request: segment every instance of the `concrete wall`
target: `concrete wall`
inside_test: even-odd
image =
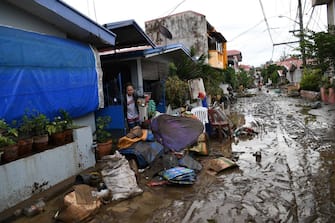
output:
[[[305,99],[312,101],[315,101],[320,100],[320,92],[309,91],[305,90],[301,90],[300,92],[300,96]]]
[[[45,190],[70,177],[78,174],[82,171],[95,165],[95,158],[94,153],[91,147],[93,142],[92,137],[92,132],[90,127],[83,127],[74,130],[73,134],[74,142],[39,153],[0,166],[0,212],[1,212],[27,199],[35,194]]]
[[[207,22],[205,16],[191,11],[180,13],[166,17],[160,18],[153,20],[147,21],[145,24],[145,31],[155,44],[160,45],[164,45],[176,43],[181,43],[190,50],[192,46],[195,48],[195,56],[200,56],[203,54],[207,55],[208,51],[207,28]],[[168,39],[163,36],[159,31],[159,26],[160,24],[168,29],[172,35],[172,39]]]

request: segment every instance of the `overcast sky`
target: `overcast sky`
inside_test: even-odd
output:
[[[298,0],[188,0],[65,0],[63,1],[101,25],[107,23],[133,19],[141,26],[143,30],[145,21],[166,16],[180,12],[190,10],[200,13],[206,16],[207,21],[212,25],[226,38],[228,50],[238,50],[242,52],[242,64],[258,66],[270,60],[279,60],[280,56],[290,54],[296,54],[300,52],[294,50],[299,44],[285,44],[277,46],[272,46],[275,44],[300,40],[288,31],[299,29],[297,9]],[[326,5],[313,7],[311,5],[311,0],[302,0],[304,18],[303,22],[305,27],[315,31],[325,31],[327,24],[327,10]]]

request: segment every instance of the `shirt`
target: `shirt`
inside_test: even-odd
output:
[[[135,103],[137,102],[134,101],[134,97],[132,96],[127,95],[127,119],[133,119],[138,117],[138,114]]]

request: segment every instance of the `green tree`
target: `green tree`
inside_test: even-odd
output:
[[[285,70],[285,68],[281,66],[279,66],[275,64],[272,64],[266,67],[261,70],[261,75],[263,79],[263,80],[267,81],[269,78],[274,84],[278,83],[279,78],[278,75],[278,70]]]
[[[319,91],[319,90],[321,83],[321,70],[319,69],[304,69],[304,71],[302,79],[300,83],[300,85],[301,89],[305,90],[314,91]]]
[[[305,45],[307,57],[313,59],[314,63],[310,65],[310,67],[316,69],[320,69],[321,73],[325,73],[330,68],[334,66],[335,62],[335,43],[334,26],[329,26],[328,31],[329,32],[316,32],[310,31],[306,36],[306,43]]]
[[[236,74],[237,78],[237,84],[238,86],[242,85],[246,88],[250,88],[252,85],[253,78],[252,77],[250,74],[243,70],[241,71]]]
[[[184,106],[185,100],[189,99],[190,98],[188,85],[186,81],[182,80],[176,75],[173,75],[168,77],[165,83],[166,93],[166,99],[168,103],[169,104],[174,108]]]

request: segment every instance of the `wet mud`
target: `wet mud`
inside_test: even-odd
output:
[[[332,222],[335,217],[335,152],[334,111],[326,106],[320,108],[301,111],[302,106],[308,102],[298,98],[289,98],[274,92],[256,91],[254,97],[239,98],[231,108],[229,117],[236,127],[247,125],[258,133],[251,136],[229,139],[222,143],[214,138],[210,139],[210,156],[195,157],[203,166],[202,172],[198,173],[196,184],[189,186],[175,186],[167,185],[151,187],[145,185],[148,181],[145,171],[140,175],[140,186],[144,190],[144,194],[119,202],[114,202],[104,205],[88,222],[135,222],[157,223],[172,222],[265,222]],[[238,167],[227,169],[215,175],[210,174],[205,170],[209,160],[221,156],[236,160]],[[37,222],[36,219],[43,218],[44,222],[53,222],[50,217],[59,207],[61,198],[55,198],[46,208],[45,212],[34,218],[22,218],[15,222]]]

